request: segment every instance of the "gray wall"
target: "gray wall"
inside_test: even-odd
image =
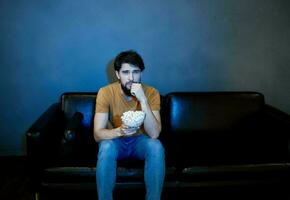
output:
[[[59,0],[0,0],[0,86],[1,94],[0,109],[0,155],[25,155],[24,133],[27,129],[48,106],[59,99],[60,93],[68,91],[95,91],[109,82],[108,69],[115,55],[122,50],[135,49],[143,56],[147,68],[142,81],[157,87],[162,94],[174,91],[236,91],[247,90],[263,92],[268,103],[290,114],[290,70],[289,65],[290,5],[287,0],[154,0],[87,0],[81,1]]]

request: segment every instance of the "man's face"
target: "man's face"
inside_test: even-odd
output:
[[[126,95],[131,96],[131,91],[130,93],[131,87],[133,82],[138,83],[140,83],[141,79],[141,72],[140,68],[131,64],[125,63],[123,63],[119,71],[120,72],[116,71],[116,75],[120,82],[121,86],[123,90]]]

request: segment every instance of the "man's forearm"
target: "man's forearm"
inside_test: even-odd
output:
[[[97,141],[108,139],[115,139],[113,138],[121,137],[122,135],[121,130],[120,128],[117,128],[113,129],[103,129],[95,130],[94,133],[94,137],[96,141]]]
[[[159,135],[161,131],[161,123],[157,120],[152,111],[149,104],[148,105],[147,99],[141,102],[140,101],[141,105],[142,111],[144,111],[146,115],[144,122],[144,127],[147,134],[152,138],[158,138]]]

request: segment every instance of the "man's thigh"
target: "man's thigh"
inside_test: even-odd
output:
[[[164,150],[163,149],[163,147],[161,143],[158,139],[153,139],[148,136],[144,134],[145,135],[140,135],[135,144],[133,148],[131,156],[136,159],[144,160],[146,158],[146,154],[148,154],[152,153],[153,150],[154,152],[154,153],[158,153],[158,149]],[[155,152],[154,150],[155,148],[156,150]]]

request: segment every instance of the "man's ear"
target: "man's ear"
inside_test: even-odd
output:
[[[118,79],[120,80],[119,73],[118,71],[115,71],[115,73]]]

